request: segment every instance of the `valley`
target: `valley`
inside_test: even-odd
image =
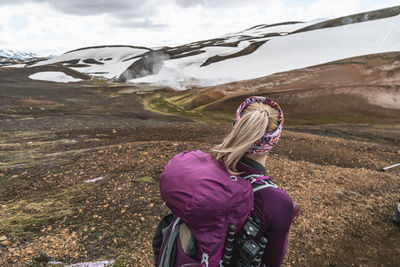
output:
[[[237,104],[249,94],[267,95],[281,103],[287,123],[281,140],[267,161],[267,172],[281,188],[287,191],[300,207],[300,217],[291,229],[287,254],[283,266],[395,266],[399,260],[398,228],[390,222],[398,197],[399,169],[379,173],[380,168],[396,163],[400,154],[400,134],[399,109],[384,108],[367,101],[353,90],[351,101],[337,107],[337,101],[322,102],[317,108],[306,109],[311,103],[304,97],[315,91],[328,93],[329,84],[317,79],[301,79],[309,69],[295,71],[264,78],[191,91],[175,92],[167,88],[89,80],[73,83],[58,83],[32,80],[27,77],[38,70],[33,68],[14,69],[2,68],[0,90],[1,115],[0,134],[0,186],[1,198],[0,235],[4,240],[0,243],[0,265],[38,265],[53,262],[68,264],[87,261],[112,260],[123,266],[152,266],[151,238],[159,219],[168,212],[159,195],[157,182],[164,166],[173,155],[186,149],[200,149],[208,152],[229,131]],[[375,88],[390,88],[398,96],[398,85],[388,85],[389,80],[381,80],[382,84]],[[333,65],[314,67],[314,78]],[[352,116],[351,106],[364,107],[362,115]],[[154,98],[170,103],[168,110],[161,109]],[[307,81],[319,82],[320,86],[309,86],[310,90],[301,91]],[[65,71],[60,67],[39,67],[44,71]],[[86,79],[82,74],[71,72],[67,73],[76,78]],[[285,94],[295,97],[296,101],[285,98]],[[321,120],[320,115],[334,114]],[[346,117],[339,116],[338,110],[343,111]],[[275,77],[284,77],[285,83]],[[368,109],[379,110],[371,114]],[[320,99],[330,99],[329,94]],[[345,78],[341,86],[349,81]],[[348,64],[339,64],[347,68]]]

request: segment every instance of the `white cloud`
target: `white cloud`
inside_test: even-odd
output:
[[[158,6],[171,0],[149,0],[145,1],[141,0],[92,0],[88,1],[76,0],[67,0],[69,1],[61,0],[1,0],[0,5],[11,6],[16,6],[14,5],[23,6],[33,3],[40,4],[45,4],[52,7],[60,12],[67,14],[80,15],[85,15],[112,14],[118,16],[128,13],[134,15],[138,15],[149,14],[156,10],[157,5]]]

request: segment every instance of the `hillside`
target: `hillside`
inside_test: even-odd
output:
[[[400,20],[400,6],[389,8],[321,21],[304,22],[292,21],[269,25],[258,25],[249,29],[212,39],[199,41],[175,47],[150,48],[130,46],[103,46],[82,48],[68,52],[60,56],[34,64],[36,66],[47,65],[57,63],[89,75],[110,80],[117,80],[121,82],[146,83],[171,87],[175,89],[183,89],[213,85],[242,80],[257,78],[279,72],[292,70],[357,56],[380,53],[399,51],[400,35],[400,30],[397,26]]]
[[[328,124],[340,122],[355,123],[399,123],[400,113],[400,87],[398,82],[400,78],[400,52],[394,52],[357,57],[296,70],[274,74],[266,77],[203,88],[195,90],[171,92],[161,92],[144,97],[144,103],[148,109],[164,113],[195,118],[200,121],[223,121],[230,124],[230,112],[236,108],[244,98],[253,95],[267,95],[278,102],[284,110],[287,118],[286,123],[290,125],[307,124]]]

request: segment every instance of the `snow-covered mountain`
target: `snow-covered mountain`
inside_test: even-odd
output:
[[[48,59],[48,58],[41,57],[38,55],[34,53],[26,52],[18,52],[11,50],[4,50],[0,49],[0,66],[15,67],[24,67],[25,64],[31,64],[38,61]]]
[[[10,58],[20,60],[22,61],[34,58],[36,58],[41,57],[38,55],[33,53],[27,52],[19,52],[11,50],[4,50],[0,49],[0,57],[6,58]]]
[[[45,61],[38,62],[33,66],[39,66],[58,63],[83,73],[96,77],[102,77],[108,79],[117,79],[135,62],[143,57],[145,54],[153,51],[152,49],[143,47],[125,46],[95,46],[97,47],[92,47],[77,49],[55,57]]]
[[[170,86],[177,89],[182,89],[193,86],[213,85],[235,81],[262,77],[275,73],[324,63],[356,56],[396,51],[400,51],[400,6],[398,6],[329,20],[306,22],[293,21],[270,25],[258,25],[244,31],[229,34],[217,38],[195,42],[175,47],[150,48],[129,46],[104,46],[83,48],[68,52],[60,56],[33,64],[37,66],[58,63],[83,73],[108,79],[138,83],[149,83]]]

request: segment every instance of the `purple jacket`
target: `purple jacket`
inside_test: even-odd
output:
[[[262,263],[269,267],[280,266],[285,255],[286,251],[289,230],[293,217],[294,209],[292,200],[286,192],[278,188],[271,187],[254,192],[254,208],[252,215],[260,219],[261,221],[261,230],[258,237],[259,238],[263,235],[269,240],[264,254]],[[257,162],[248,158],[242,158],[236,167],[239,172],[244,172],[240,175],[243,176],[254,174],[266,175],[265,168]]]

